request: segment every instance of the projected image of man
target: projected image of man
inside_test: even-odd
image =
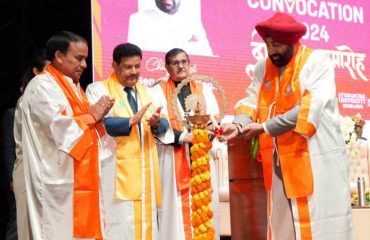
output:
[[[198,55],[212,56],[213,53],[208,41],[207,36],[200,17],[194,17],[194,12],[189,12],[180,1],[182,0],[155,0],[156,7],[152,9],[138,12],[131,15],[129,21],[128,42],[133,43],[141,47],[143,50],[150,51],[166,52],[175,47],[180,47],[187,51],[189,54]]]

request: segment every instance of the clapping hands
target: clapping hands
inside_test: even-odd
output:
[[[150,125],[151,127],[155,127],[159,123],[160,119],[160,113],[163,107],[161,106],[157,108],[155,112],[154,112],[152,116],[151,116],[146,120],[149,126]]]
[[[108,96],[102,96],[97,102],[90,107],[90,113],[96,120],[98,122],[108,113],[113,106],[115,101],[115,99]]]

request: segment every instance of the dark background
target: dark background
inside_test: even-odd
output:
[[[88,66],[81,78],[80,82],[84,88],[91,82],[92,76],[91,51],[91,5],[90,0],[0,0],[0,94],[1,98],[0,103],[0,119],[2,119],[4,110],[8,108],[14,107],[19,96],[19,92],[20,80],[30,61],[39,50],[43,48],[47,40],[56,32],[65,30],[74,32],[84,37],[89,42],[89,57],[86,62]],[[0,150],[0,181],[0,240],[4,239],[4,235],[8,214],[7,198],[9,191],[4,168],[3,151]],[[0,139],[0,145],[2,146],[3,139]]]
[[[89,50],[88,67],[82,77],[81,82],[84,87],[91,81],[91,12],[90,14],[91,5],[90,0],[0,0],[0,46],[1,52],[0,63],[1,109],[15,106],[16,101],[19,94],[20,79],[28,64],[38,50],[44,47],[47,40],[55,33],[59,31],[66,30],[74,32],[86,38],[89,43]]]

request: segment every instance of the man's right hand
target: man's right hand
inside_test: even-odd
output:
[[[192,133],[186,133],[183,140],[183,143],[192,143],[193,135]]]
[[[227,141],[228,141],[238,136],[241,131],[241,127],[237,124],[231,123],[224,123],[226,124],[222,124],[221,126],[223,130],[223,132],[219,139],[220,142]]]
[[[147,110],[148,110],[151,104],[152,103],[150,103],[146,105],[137,112],[134,116],[130,118],[130,127],[134,125],[139,123]]]
[[[102,96],[97,102],[90,107],[90,113],[95,119],[98,122],[106,115],[113,106],[115,101],[115,99],[108,96]]]

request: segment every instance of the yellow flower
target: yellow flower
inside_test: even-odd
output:
[[[204,233],[205,232],[207,231],[207,227],[203,224],[199,225],[199,230]]]
[[[204,224],[208,227],[212,227],[212,222],[213,221],[209,220]]]
[[[199,174],[199,175],[202,181],[205,181],[205,175],[206,174],[203,173]]]
[[[191,148],[190,151],[191,153],[195,153],[193,152],[199,151],[200,148],[199,148],[198,144],[194,144]]]
[[[206,147],[207,146],[203,143],[201,142],[197,145],[199,145],[199,148],[205,149]]]
[[[203,192],[200,192],[199,195],[200,198],[203,199],[204,199],[205,196]]]
[[[198,175],[197,174],[194,178],[194,182],[198,184],[202,182],[202,180],[200,176]]]
[[[192,169],[194,170],[197,166],[197,161],[193,161],[192,164]]]

